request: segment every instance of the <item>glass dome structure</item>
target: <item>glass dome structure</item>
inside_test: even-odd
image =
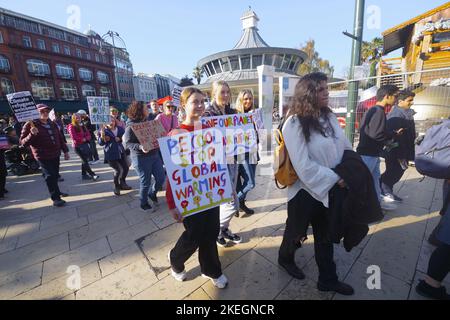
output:
[[[299,76],[299,67],[306,60],[306,55],[303,51],[289,48],[271,47],[262,39],[258,32],[258,27],[259,18],[250,7],[243,15],[241,19],[243,27],[243,33],[240,39],[233,49],[208,56],[202,59],[198,63],[198,67],[202,69],[207,78],[206,84],[221,80],[229,82],[238,81],[253,80],[258,79],[257,66],[264,65],[274,66],[277,73],[284,73],[288,75]]]

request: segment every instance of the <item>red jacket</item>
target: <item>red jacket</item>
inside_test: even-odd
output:
[[[72,146],[75,148],[81,145],[86,142],[89,142],[91,139],[91,135],[90,131],[85,128],[84,126],[80,126],[78,132],[76,128],[76,127],[71,124],[69,124],[67,128],[68,132],[71,137],[72,141]],[[84,139],[85,141],[82,140]]]
[[[53,121],[47,120],[51,127],[52,135],[48,131],[42,124],[40,120],[36,120],[32,122],[39,132],[36,136],[31,134],[31,121],[25,124],[22,130],[20,138],[20,143],[24,146],[30,146],[34,157],[37,160],[49,160],[59,158],[62,150],[65,153],[69,152],[67,146],[64,142],[62,135],[56,124]],[[51,138],[53,135],[54,139]]]

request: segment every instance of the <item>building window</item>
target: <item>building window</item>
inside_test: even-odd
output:
[[[70,83],[61,83],[59,88],[60,90],[61,97],[66,100],[77,100],[78,98],[78,92],[77,88],[74,84]]]
[[[262,55],[253,55],[252,60],[252,69],[256,69],[258,66],[262,65]]]
[[[238,56],[233,56],[229,57],[231,69],[233,71],[240,70]],[[210,70],[212,73],[213,69],[212,71],[210,67]]]
[[[70,47],[66,46],[64,46],[64,54],[67,55],[71,55],[71,52]]]
[[[58,76],[59,77],[63,79],[73,79],[74,77],[74,73],[73,68],[68,65],[62,64],[57,64],[56,67],[56,72]]]
[[[281,66],[281,69],[287,69],[292,58],[292,56],[290,55],[285,55],[283,59],[283,62]]]
[[[0,30],[0,43],[4,43],[4,39],[3,38],[2,32]]]
[[[32,81],[31,85],[32,89],[32,93],[34,97],[43,100],[48,100],[54,98],[54,92],[53,87],[51,84],[44,80],[34,80],[36,81]]]
[[[273,66],[278,69],[281,68],[281,63],[282,65],[284,55],[276,55],[275,58]]]
[[[227,58],[221,58],[221,63],[223,71],[223,72],[227,72],[231,70],[230,69],[229,63]]]
[[[84,68],[80,68],[79,71],[79,75],[81,80],[86,81],[92,81],[93,79],[93,72],[91,70]]]
[[[27,68],[30,74],[37,76],[46,76],[51,74],[50,71],[50,65],[40,60],[30,59],[28,60],[27,61]]]
[[[271,66],[273,62],[274,55],[270,54],[266,54],[264,57],[264,65],[268,65]]]
[[[95,54],[95,60],[96,62],[100,62],[100,58],[98,54]]]
[[[98,71],[97,74],[97,78],[100,83],[109,83],[109,75],[107,73],[100,71]]]
[[[10,70],[10,65],[9,61],[5,56],[1,55],[0,56],[0,71],[5,72],[9,72]]]
[[[101,87],[100,90],[100,96],[103,97],[107,97],[111,98],[111,91],[106,87]]]
[[[38,39],[37,42],[37,48],[41,50],[46,50],[46,45],[44,40],[40,39]]]
[[[222,73],[222,70],[218,60],[214,60],[213,63],[214,66],[217,73]]]
[[[83,97],[96,96],[96,92],[94,87],[89,85],[83,85],[82,87],[82,91]]]
[[[299,60],[300,59],[296,56],[294,56],[289,65],[288,69],[291,71],[295,71],[294,69],[297,64],[297,63]]]
[[[108,63],[107,58],[105,55],[102,55],[102,62],[106,64]]]
[[[6,78],[2,78],[1,81],[1,88],[3,92],[4,95],[14,93],[15,91],[14,85],[12,81],[11,80]]]
[[[92,59],[91,58],[90,52],[85,52],[85,58],[88,60]]]
[[[60,49],[59,44],[53,43],[52,48],[53,52],[56,53],[60,53]]]
[[[76,50],[76,54],[78,58],[82,58],[82,54],[81,50],[77,48]]]
[[[239,58],[241,58],[241,65],[243,70],[246,69],[250,69],[251,65],[250,64],[250,55],[243,55]]]
[[[32,48],[31,38],[28,36],[23,36],[22,40],[23,42],[24,47],[31,48]]]

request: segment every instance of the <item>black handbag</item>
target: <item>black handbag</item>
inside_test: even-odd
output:
[[[86,142],[84,143],[78,147],[79,149],[79,151],[84,157],[89,159],[92,155],[92,153],[91,148],[88,142]]]

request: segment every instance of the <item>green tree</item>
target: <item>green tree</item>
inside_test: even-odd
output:
[[[181,79],[180,83],[180,87],[185,87],[192,86],[194,85],[193,78],[189,78],[189,77],[190,76],[186,75]]]
[[[193,74],[192,74],[195,79],[197,80],[197,84],[199,84],[201,83],[201,79],[204,73],[204,70],[198,66],[193,69]]]
[[[319,54],[316,50],[315,45],[315,40],[310,39],[299,49],[306,53],[307,57],[306,59],[300,67],[300,72],[302,75],[314,72],[322,72],[326,74],[330,77],[332,77],[334,72],[334,68],[329,61],[324,59],[320,58]]]

